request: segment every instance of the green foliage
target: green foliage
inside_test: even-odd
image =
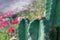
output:
[[[10,36],[8,35],[6,30],[5,30],[1,33],[0,34],[0,40],[9,40],[10,38]]]
[[[34,13],[31,12],[28,17],[30,19],[28,20],[33,20],[35,17]]]

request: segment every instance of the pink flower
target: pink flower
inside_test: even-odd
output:
[[[1,27],[3,28],[9,23],[7,22],[2,22],[2,23]]]
[[[10,11],[7,11],[9,12],[6,12],[7,17],[8,16],[12,14],[14,12]]]
[[[6,18],[7,16],[8,15],[4,15],[3,18]]]
[[[2,22],[2,18],[0,18],[0,22]]]
[[[0,23],[2,21],[3,17],[2,13],[1,15],[0,13]]]
[[[12,24],[18,24],[18,20],[12,20]]]
[[[17,20],[20,21],[22,17],[20,15],[19,17],[18,15]]]
[[[14,27],[10,27],[8,30],[8,33],[13,33],[14,31]]]
[[[15,20],[15,24],[18,24],[18,20]]]
[[[3,15],[1,14],[0,14],[1,17]]]

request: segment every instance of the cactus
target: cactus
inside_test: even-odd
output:
[[[29,22],[28,21],[30,20],[26,19],[22,19],[19,24],[18,28],[18,32],[19,40],[28,40],[28,24]]]
[[[29,27],[30,25],[29,33],[30,31],[30,35],[32,39],[33,40],[44,40],[44,26],[43,22],[38,19],[34,19],[30,24]]]
[[[30,35],[32,39],[33,40],[38,40],[38,36],[39,28],[39,20],[36,19],[32,21],[29,26],[30,26],[29,33],[30,31]]]

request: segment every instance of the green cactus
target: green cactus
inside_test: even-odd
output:
[[[34,19],[30,24],[29,27],[30,25],[29,33],[30,31],[30,35],[32,39],[33,40],[44,40],[44,26],[43,22],[38,19]]]
[[[38,40],[38,36],[39,28],[39,20],[36,19],[32,21],[29,26],[30,26],[29,33],[30,31],[30,35],[32,39],[33,40]]]
[[[26,19],[22,19],[19,24],[18,28],[18,32],[19,40],[28,40],[28,24],[29,22],[28,21],[30,20]]]
[[[56,27],[58,26],[59,28],[60,24],[60,0],[56,0],[56,5],[54,15],[53,25]]]

